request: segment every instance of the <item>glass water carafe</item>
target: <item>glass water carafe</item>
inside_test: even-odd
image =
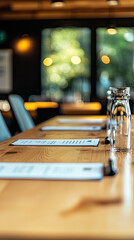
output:
[[[111,114],[110,126],[111,132],[111,139],[110,137],[111,149],[113,151],[117,151],[126,152],[131,150],[131,112],[129,103],[130,95],[130,88],[128,87],[118,87],[116,88],[110,88],[111,90],[112,103]]]

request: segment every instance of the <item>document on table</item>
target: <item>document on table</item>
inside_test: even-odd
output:
[[[57,122],[62,123],[83,123],[81,124],[86,123],[104,123],[105,120],[103,119],[92,119],[94,118],[88,119],[67,119],[63,118],[62,120],[62,118],[57,120],[59,121]]]
[[[99,139],[20,139],[16,141],[11,144],[11,145],[18,146],[92,146],[97,147],[99,144]]]
[[[65,180],[101,180],[103,177],[103,172],[104,164],[102,163],[18,163],[14,162],[14,163],[5,162],[1,162],[0,165],[0,179],[34,179]]]
[[[100,131],[102,129],[101,126],[45,126],[40,129],[43,131]]]

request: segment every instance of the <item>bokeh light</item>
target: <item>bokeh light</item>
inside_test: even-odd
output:
[[[24,53],[29,51],[30,50],[31,50],[33,44],[31,39],[28,37],[24,37],[20,39],[19,39],[16,44],[16,50],[19,52]]]
[[[46,66],[48,66],[52,65],[53,62],[51,58],[46,58],[43,60],[43,64]]]
[[[113,35],[117,34],[117,29],[113,27],[113,29],[111,26],[110,28],[106,28],[108,29],[106,30],[109,35]]]
[[[71,58],[71,62],[74,64],[80,64],[81,60],[80,57],[76,56],[74,56]]]
[[[101,57],[101,61],[105,64],[109,64],[110,62],[110,58],[108,56],[104,55]]]

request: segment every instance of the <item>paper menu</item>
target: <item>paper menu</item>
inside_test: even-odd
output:
[[[103,119],[95,119],[97,118],[93,119],[67,119],[63,118],[62,120],[62,118],[60,119],[59,117],[58,122],[61,123],[79,123],[77,124],[82,123],[82,124],[91,123],[101,123],[99,124],[104,123],[105,120]]]
[[[100,131],[102,129],[101,126],[45,126],[40,129],[43,131]]]
[[[0,179],[34,179],[65,180],[101,180],[103,177],[103,172],[104,164],[102,163],[8,163],[6,162],[2,163],[1,161],[0,166]]]
[[[16,141],[11,144],[11,145],[18,146],[88,146],[86,147],[91,146],[97,147],[99,144],[99,139],[20,139]]]

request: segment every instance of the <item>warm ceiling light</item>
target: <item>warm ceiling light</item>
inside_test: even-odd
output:
[[[113,35],[117,34],[117,30],[114,25],[110,25],[112,26],[109,26],[106,30],[109,35]]]
[[[51,3],[53,6],[58,7],[62,7],[64,4],[64,0],[52,0]]]
[[[108,4],[114,6],[114,5],[118,5],[119,4],[119,0],[107,0]]]

